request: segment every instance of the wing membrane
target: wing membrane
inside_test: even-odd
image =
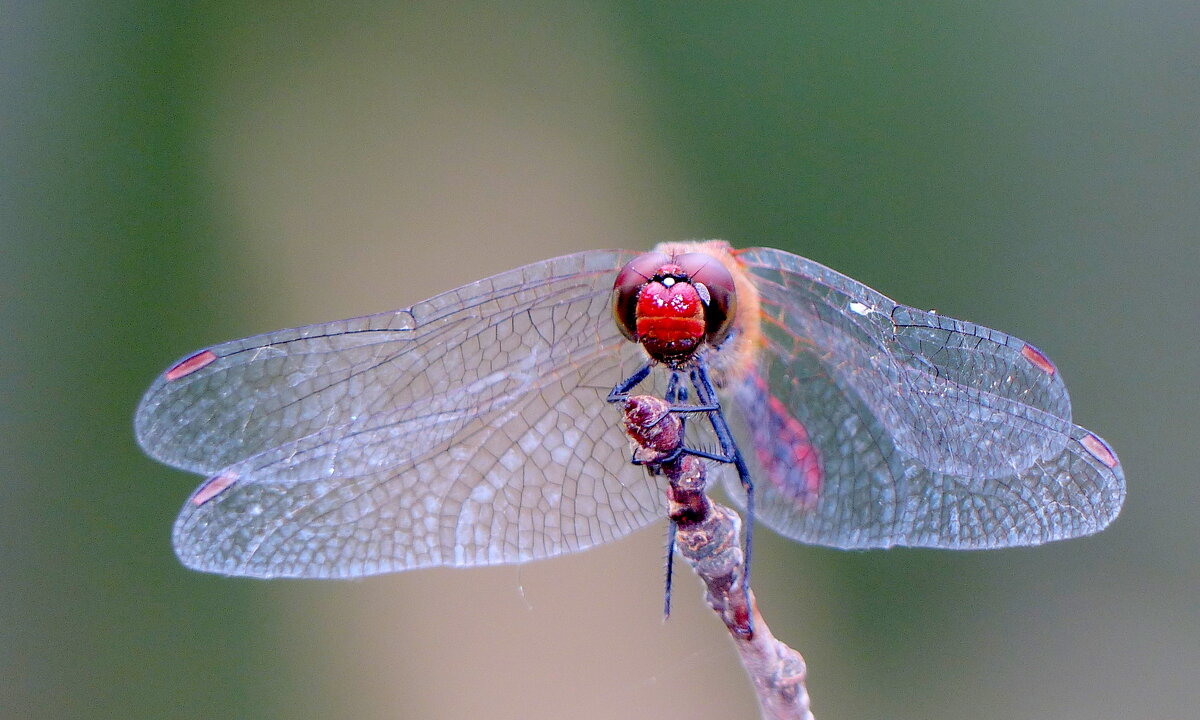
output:
[[[969,549],[1034,544],[1096,532],[1116,517],[1124,498],[1124,478],[1114,454],[1102,458],[1088,448],[1104,442],[1070,421],[1070,402],[1060,377],[1043,355],[1015,338],[975,325],[896,304],[871,289],[808,260],[775,250],[755,249],[738,256],[755,276],[762,302],[764,347],[754,370],[727,387],[734,422],[743,438],[759,496],[758,513],[765,523],[792,539],[848,549],[908,545]],[[728,493],[741,499],[741,488],[724,473]]]
[[[185,563],[198,569],[251,576],[344,577],[433,565],[470,565],[520,561],[581,549],[633,531],[662,515],[655,482],[627,462],[627,444],[616,413],[602,400],[622,375],[639,361],[637,349],[620,337],[609,315],[612,276],[630,257],[625,253],[597,251],[548,260],[463,287],[401,311],[273,333],[211,347],[213,359],[176,379],[161,378],[148,390],[136,417],[137,436],[149,455],[220,479],[197,490],[175,523],[175,548]]]
[[[779,250],[756,248],[738,256],[755,278],[761,296],[764,317],[776,348],[826,357],[820,371],[829,374],[843,391],[856,397],[881,419],[899,448],[933,470],[961,475],[1000,477],[1061,450],[1072,427],[1069,396],[1061,378],[1040,352],[1015,338],[984,327],[897,304],[876,291],[812,261]]]
[[[856,402],[824,374],[800,374],[795,363],[765,368],[770,380],[745,379],[731,392],[730,417],[741,436],[754,439],[745,455],[756,483],[757,518],[783,535],[799,541],[847,549],[883,548],[898,545],[963,549],[978,549],[1037,544],[1099,532],[1115,518],[1123,503],[1125,491],[1122,469],[1103,441],[1081,427],[1073,426],[1060,451],[1002,476],[960,476],[932,470],[897,447],[877,417],[864,404]],[[774,413],[784,406],[805,429],[820,470],[818,484],[807,472],[797,448],[769,442],[779,432]],[[726,471],[722,476],[727,494],[744,504],[744,495],[736,478]],[[772,404],[763,387],[769,383],[781,404]]]

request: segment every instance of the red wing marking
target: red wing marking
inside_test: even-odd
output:
[[[204,350],[185,359],[169,369],[165,374],[167,381],[174,381],[191,374],[199,370],[215,361],[218,357],[210,350]]]
[[[203,505],[237,482],[238,477],[236,473],[226,473],[209,478],[194,494],[190,500],[191,503],[197,507]]]
[[[1079,441],[1090,454],[1103,464],[1109,468],[1115,468],[1119,462],[1113,450],[1100,438],[1091,432],[1082,437]]]
[[[814,505],[820,492],[822,473],[817,449],[811,442],[803,424],[793,416],[785,405],[772,394],[767,384],[758,373],[751,373],[750,378],[755,386],[755,392],[760,400],[765,400],[766,407],[751,407],[748,420],[754,439],[753,445],[756,456],[771,482],[781,493],[807,507]]]
[[[1038,368],[1047,374],[1052,376],[1056,374],[1056,367],[1045,354],[1031,345],[1025,344],[1021,350],[1022,356]]]

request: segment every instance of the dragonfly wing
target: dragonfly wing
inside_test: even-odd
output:
[[[135,418],[139,441],[153,457],[211,476],[185,505],[175,527],[174,545],[184,563],[201,570],[249,576],[348,577],[426,566],[516,562],[585,548],[630,532],[662,515],[656,483],[627,462],[627,444],[616,412],[603,401],[612,386],[639,361],[637,350],[619,335],[610,317],[612,276],[630,258],[626,253],[597,251],[545,261],[460,288],[402,311],[269,334],[213,347],[170,369],[148,392]]]
[[[1079,426],[1072,426],[1067,443],[1059,453],[1004,478],[975,478],[954,476],[908,466],[909,479],[901,494],[906,498],[895,535],[906,545],[976,549],[1031,545],[1092,534],[1106,528],[1119,513],[1125,498],[1124,473],[1112,449],[1098,436]]]
[[[742,380],[730,395],[731,420],[740,437],[749,439],[744,452],[756,487],[756,517],[780,534],[802,542],[847,549],[885,548],[897,545],[959,549],[979,549],[1038,544],[1099,532],[1117,516],[1125,496],[1124,475],[1116,455],[1101,438],[1074,425],[1060,451],[1001,477],[961,476],[933,470],[902,451],[866,405],[849,401],[839,387],[813,376],[801,377],[785,391],[766,392],[766,379],[755,375]],[[744,506],[744,492],[730,472],[722,473],[726,492]]]
[[[1072,427],[1069,395],[1058,371],[1045,355],[1029,344],[995,330],[896,303],[863,284],[812,261],[780,250],[757,248],[738,255],[761,292],[764,332],[777,351],[790,355],[808,353],[823,358],[821,372],[829,375],[844,393],[856,396],[877,417],[899,448],[931,469],[958,475],[1007,476],[1011,470],[1054,455],[1064,447]]]
[[[743,439],[758,494],[758,517],[784,535],[802,541],[845,548],[885,547],[898,544],[956,548],[976,548],[1031,544],[1098,531],[1120,511],[1125,485],[1116,455],[1097,436],[1069,422],[1070,407],[1064,386],[1049,361],[1017,340],[979,326],[899,306],[874,291],[817,264],[780,251],[754,250],[738,256],[753,273],[761,297],[763,342],[756,366],[725,388],[733,421]],[[742,496],[737,483],[725,482],[731,496]]]

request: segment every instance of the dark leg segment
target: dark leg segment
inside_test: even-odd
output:
[[[748,596],[750,585],[752,538],[754,524],[754,486],[748,469],[720,407],[703,358],[697,358],[691,373],[692,382],[697,391],[699,403],[703,405],[716,405],[717,409],[708,414],[711,424],[721,446],[722,453],[730,457],[738,473],[740,482],[746,493],[746,503],[747,521],[745,527],[745,572],[743,576],[743,591]]]
[[[644,464],[655,474],[674,468],[677,473],[680,457],[686,454],[705,459],[734,465],[747,498],[747,518],[744,550],[745,570],[742,579],[742,590],[749,601],[750,559],[754,521],[754,487],[749,471],[723,414],[703,358],[698,356],[690,367],[689,380],[696,393],[696,405],[687,405],[688,391],[679,369],[672,369],[664,399],[670,413],[679,416],[680,431],[678,448],[664,456],[660,455],[651,461],[639,461],[635,452],[634,464]],[[720,445],[721,455],[686,447],[681,439],[685,437],[687,416],[694,413],[706,413]],[[611,403],[630,401],[630,392],[650,375],[654,362],[646,364],[613,388],[606,400]],[[677,525],[672,519],[668,529],[666,584],[664,602],[664,614],[669,617]]]

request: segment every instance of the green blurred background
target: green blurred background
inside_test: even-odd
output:
[[[898,550],[855,554],[799,546],[761,532],[755,568],[760,603],[775,632],[805,654],[818,718],[1200,718],[1200,453],[1196,423],[1200,281],[1200,7],[1193,3],[929,3],[905,10],[893,4],[776,3],[730,6],[529,2],[498,4],[108,3],[0,4],[0,583],[0,718],[750,718],[756,713],[747,681],[693,577],[679,576],[674,617],[661,623],[662,526],[588,553],[520,567],[424,571],[345,583],[245,581],[185,572],[170,553],[169,526],[197,479],[146,460],[132,441],[131,413],[153,376],[186,351],[244,334],[393,308],[527,261],[592,247],[645,248],[660,240],[705,237],[781,247],[810,256],[906,302],[1001,328],[1037,344],[1056,360],[1072,388],[1077,421],[1107,437],[1122,456],[1131,490],[1123,516],[1103,535],[1041,548],[979,553]]]

